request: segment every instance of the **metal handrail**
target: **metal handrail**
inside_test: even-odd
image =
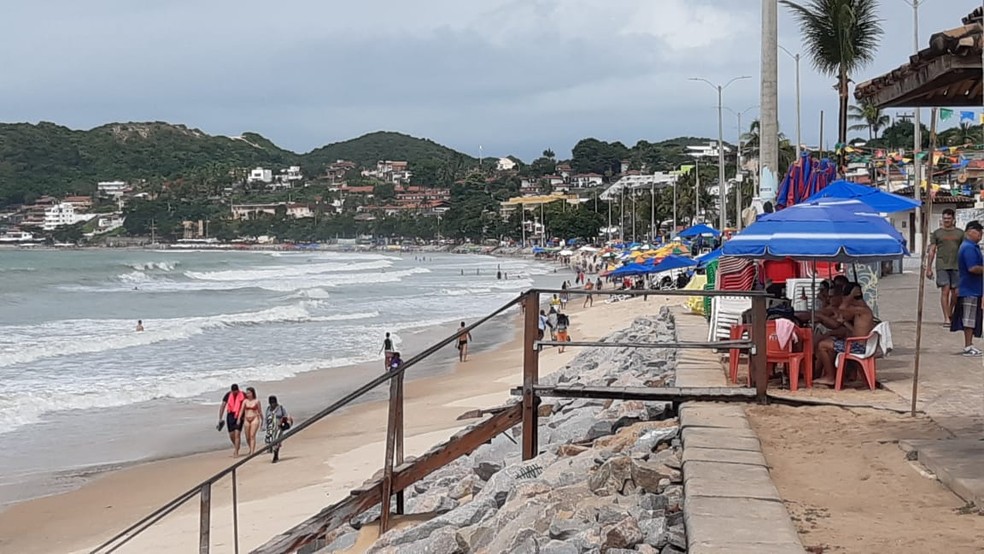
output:
[[[176,510],[207,488],[231,473],[234,480],[236,470],[257,457],[265,454],[284,441],[367,394],[381,385],[405,374],[407,370],[457,340],[460,335],[471,331],[531,296],[536,297],[540,294],[600,295],[605,296],[619,295],[638,296],[737,296],[754,298],[769,296],[765,291],[675,290],[620,290],[616,289],[588,290],[579,288],[563,289],[546,289],[530,288],[494,311],[472,324],[456,330],[452,334],[405,361],[398,370],[385,372],[336,401],[298,425],[275,441],[262,447],[254,453],[245,457],[202,481],[90,551],[93,554],[111,554],[145,530]],[[748,348],[747,341],[736,341],[731,347]],[[540,345],[551,345],[551,341],[539,341]],[[694,344],[694,347],[709,347],[709,344]],[[652,346],[639,344],[632,346],[645,347]],[[675,344],[676,347],[687,347],[682,344]],[[566,346],[577,346],[568,342]]]
[[[265,445],[254,453],[247,456],[209,477],[90,551],[91,554],[112,553],[148,528],[186,503],[201,491],[203,487],[209,486],[255,458],[268,452],[280,443],[363,396],[382,384],[402,375],[413,366],[455,341],[462,332],[461,328],[451,335],[405,361],[398,370],[386,372],[363,385],[309,418],[272,443]],[[465,332],[469,332],[522,301],[529,291],[523,293],[476,322],[463,328]]]

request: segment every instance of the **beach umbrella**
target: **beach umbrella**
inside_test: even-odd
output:
[[[644,275],[652,272],[653,266],[636,263],[629,263],[609,273],[610,276],[616,277],[620,277]]]
[[[664,259],[654,266],[653,271],[655,273],[696,266],[697,262],[694,259],[682,256],[675,255],[671,255],[664,258]]]
[[[883,218],[871,212],[871,208],[857,200],[828,200],[793,205],[781,211],[766,215],[724,244],[722,254],[726,256],[761,259],[792,259],[802,261],[864,262],[897,259],[908,254],[902,235]]]
[[[877,212],[884,213],[892,213],[911,210],[921,206],[921,201],[886,192],[874,187],[862,185],[844,180],[837,180],[812,195],[804,202],[810,202],[823,198],[846,199],[854,199],[859,200]]]
[[[677,236],[685,238],[695,237],[703,235],[720,236],[721,232],[705,224],[698,224],[681,231]]]
[[[568,249],[563,249],[565,250],[561,250],[558,254],[561,256],[567,257],[571,256],[575,253],[574,252]]]

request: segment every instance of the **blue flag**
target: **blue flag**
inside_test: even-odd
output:
[[[973,122],[975,121],[974,112],[970,111],[960,111],[960,121],[968,121]]]

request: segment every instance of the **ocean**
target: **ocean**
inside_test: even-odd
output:
[[[353,373],[351,367],[382,359],[379,349],[387,331],[406,357],[451,334],[459,322],[486,315],[532,285],[560,285],[552,267],[534,261],[436,253],[245,251],[103,250],[66,251],[0,251],[0,505],[79,486],[85,473],[137,461],[226,447],[226,436],[214,431],[219,399],[232,382],[256,387],[261,398],[277,393],[297,418],[309,415],[377,374],[367,369]],[[501,324],[476,334],[475,348],[486,348],[511,337],[512,326]],[[323,371],[318,390],[290,388],[292,377]],[[453,347],[421,373],[447,371],[454,356]],[[496,279],[500,268],[509,279]],[[134,331],[140,319],[145,331]]]

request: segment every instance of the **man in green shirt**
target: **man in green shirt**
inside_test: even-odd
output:
[[[964,237],[964,232],[955,226],[955,213],[953,209],[947,208],[942,212],[941,227],[931,233],[926,272],[927,278],[932,279],[934,275],[934,258],[936,273],[936,283],[941,292],[940,301],[944,317],[944,326],[949,327],[954,305],[957,297],[957,290],[959,283],[958,252]]]

